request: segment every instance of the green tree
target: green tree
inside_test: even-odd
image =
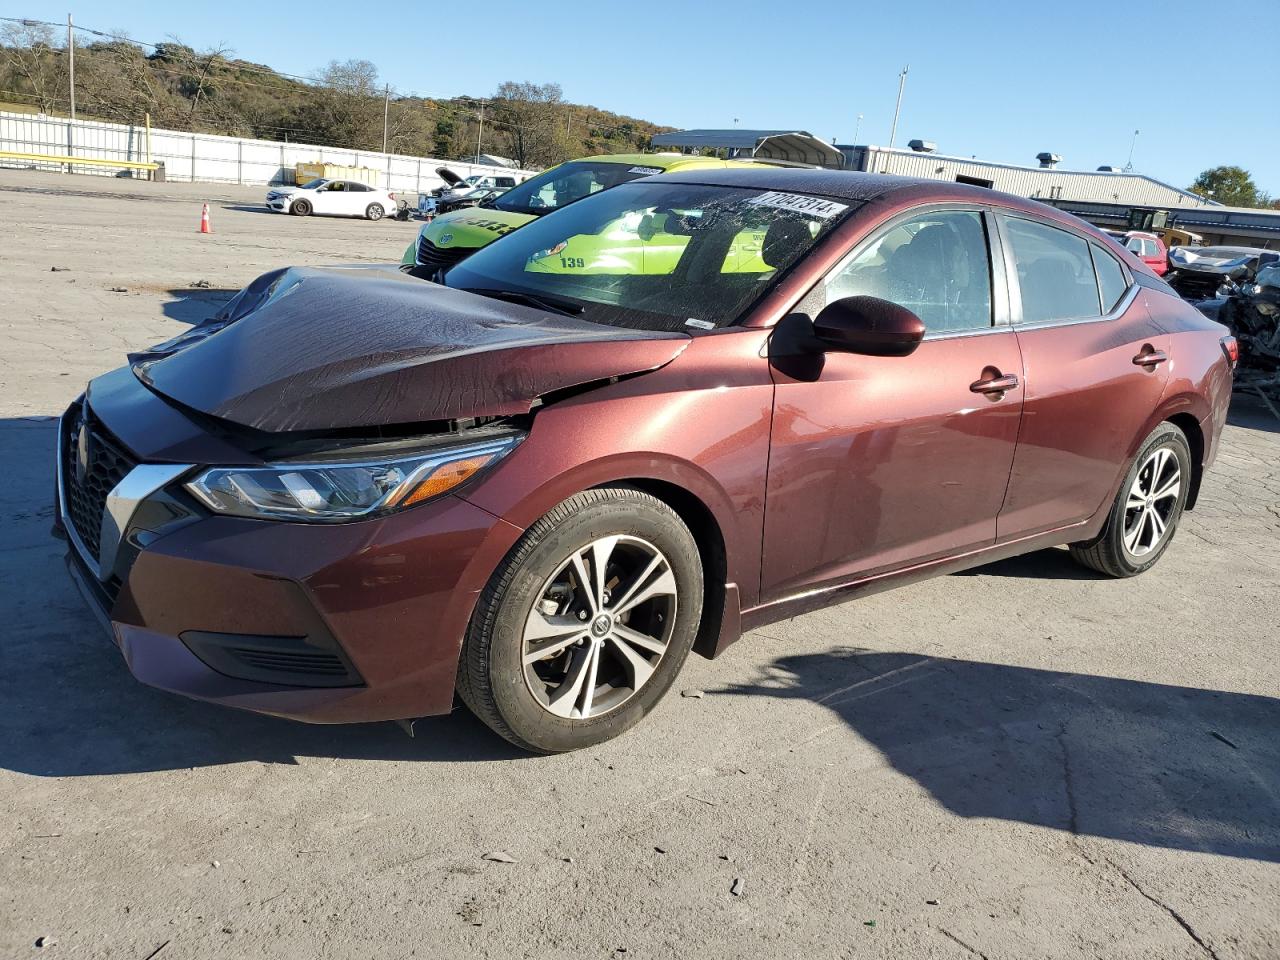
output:
[[[1248,171],[1239,166],[1225,165],[1204,170],[1188,189],[1198,195],[1229,206],[1246,207],[1256,207],[1265,206],[1269,198],[1259,190]]]

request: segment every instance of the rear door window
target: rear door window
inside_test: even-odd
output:
[[[826,302],[858,295],[876,296],[912,310],[924,323],[928,334],[984,329],[992,326],[991,273],[987,237],[981,212],[967,211],[935,211],[919,215],[893,226],[840,267],[827,281]]]
[[[1035,221],[1008,216],[1004,221],[1008,242],[1015,264],[1021,301],[1021,322],[1028,323],[1097,317],[1101,315],[1099,287],[1088,242],[1075,234]]]

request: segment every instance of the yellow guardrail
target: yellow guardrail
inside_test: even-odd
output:
[[[28,161],[124,168],[152,171],[159,169],[160,163],[138,161],[116,160],[9,151],[0,151],[0,160],[28,160]]]

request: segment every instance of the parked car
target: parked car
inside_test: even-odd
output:
[[[1138,231],[1129,231],[1124,236],[1123,245],[1144,263],[1158,276],[1164,276],[1168,269],[1168,251],[1161,239],[1153,233]]]
[[[669,690],[690,650],[714,658],[749,628],[897,585],[1064,543],[1081,564],[1115,578],[1144,573],[1164,554],[1215,456],[1231,390],[1235,341],[1090,225],[1036,202],[943,181],[764,167],[696,170],[606,189],[502,237],[449,270],[442,286],[383,268],[281,269],[257,278],[212,320],[96,379],[61,418],[57,451],[57,527],[70,539],[69,567],[139,681],[196,699],[321,723],[446,714],[457,693],[491,728],[528,751],[556,752],[602,742],[636,724]],[[640,239],[658,216],[688,239],[659,272],[622,256],[607,269],[538,271],[564,245],[629,225]],[[755,268],[724,269],[743,233],[764,233]],[[650,233],[665,249],[672,229]]]
[[[1240,341],[1241,362],[1256,379],[1260,378],[1273,386],[1280,386],[1280,280],[1280,263],[1274,262],[1260,268],[1253,281],[1239,285],[1221,306],[1218,318]]]
[[[297,216],[322,215],[360,217],[375,221],[398,209],[395,194],[352,180],[315,179],[299,187],[278,187],[270,189],[266,196],[266,206],[274,212],[289,213]]]
[[[1205,247],[1176,247],[1169,254],[1170,271],[1165,278],[1180,295],[1190,300],[1207,299],[1230,293],[1235,287],[1252,282],[1260,267],[1280,261],[1280,251],[1257,248],[1228,246],[1209,246]]]
[[[682,170],[721,168],[753,162],[740,160],[727,161],[712,157],[694,157],[671,153],[658,154],[630,154],[597,156],[566,162],[527,180],[500,196],[477,204],[482,210],[460,212],[450,216],[441,216],[421,228],[417,238],[406,247],[401,263],[402,269],[428,279],[506,233],[586,196],[641,177]],[[437,205],[437,211],[443,213],[445,207]]]
[[[433,212],[438,215],[447,213],[456,210],[468,209],[483,205],[495,199],[505,192],[508,188],[489,186],[481,186],[465,190],[451,191],[436,200]]]

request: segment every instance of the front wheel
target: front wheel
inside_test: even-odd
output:
[[[365,215],[368,220],[373,221],[379,221],[383,216],[385,211],[381,204],[373,203],[366,208]]]
[[[1176,426],[1167,422],[1159,425],[1144,442],[1123,482],[1102,533],[1094,541],[1069,545],[1071,556],[1079,563],[1112,577],[1131,577],[1143,572],[1155,564],[1171,541],[1186,504],[1192,473],[1190,449],[1184,433]]]
[[[305,217],[311,214],[312,210],[312,206],[309,200],[301,199],[294,202],[290,208],[290,213],[296,216]]]
[[[634,488],[613,487],[584,491],[561,503],[529,528],[492,577],[477,605],[460,658],[458,691],[466,705],[491,728],[521,748],[540,753],[564,752],[604,742],[632,727],[654,707],[673,683],[694,641],[702,613],[703,575],[696,543],[680,517],[665,502]]]

